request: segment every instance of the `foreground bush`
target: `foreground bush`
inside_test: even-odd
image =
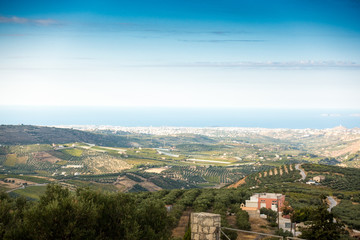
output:
[[[116,239],[127,239],[131,240],[140,239],[169,239],[171,235],[170,228],[172,224],[171,219],[168,215],[164,203],[159,200],[152,199],[138,200],[136,196],[122,193],[112,194],[106,194],[83,189],[73,193],[66,189],[58,185],[48,185],[46,192],[41,198],[39,202],[27,202],[24,198],[12,199],[2,192],[0,195],[0,239]]]

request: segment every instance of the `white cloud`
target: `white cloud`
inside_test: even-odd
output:
[[[323,117],[341,117],[341,114],[333,113],[325,113],[320,115]]]
[[[23,18],[15,16],[9,17],[0,16],[0,23],[6,23],[25,24],[33,24],[47,26],[49,25],[58,24],[58,21],[51,19],[37,19]]]
[[[328,68],[360,68],[360,64],[355,62],[341,61],[323,61],[302,60],[298,61],[278,62],[273,61],[259,62],[243,62],[245,61],[239,62],[200,62],[192,63],[191,66],[204,67],[223,67],[244,68],[253,68],[276,69],[316,69],[321,68],[319,69]]]

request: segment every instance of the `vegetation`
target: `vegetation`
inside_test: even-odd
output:
[[[75,194],[71,194],[70,191],[57,185],[49,185],[45,193],[38,202],[30,203],[23,198],[11,199],[6,194],[1,194],[0,199],[0,239],[7,239],[113,239],[170,239],[170,233],[171,219],[167,214],[166,209],[161,201],[154,199],[140,199],[133,195],[129,195],[120,193],[116,194],[103,194],[87,190],[78,190]]]
[[[277,212],[270,209],[265,208],[261,208],[260,210],[260,214],[265,214],[267,217],[267,219],[272,227],[273,227],[277,226],[277,222],[278,214]]]
[[[319,231],[312,213],[320,210],[324,203],[318,196],[334,196],[342,202],[332,210],[339,223],[343,223],[352,228],[360,228],[360,220],[358,216],[360,199],[360,170],[353,168],[343,168],[334,165],[359,166],[359,152],[353,153],[346,152],[347,146],[357,143],[358,133],[340,134],[346,141],[339,140],[339,133],[319,132],[306,136],[302,130],[298,132],[290,130],[245,132],[241,133],[210,129],[211,135],[190,134],[162,135],[136,134],[122,131],[99,130],[95,133],[73,130],[31,126],[2,126],[0,128],[0,189],[4,191],[21,186],[16,184],[10,184],[4,179],[11,178],[25,180],[36,183],[58,183],[73,191],[68,193],[60,189],[47,191],[44,196],[49,196],[49,191],[58,192],[63,200],[55,199],[45,203],[40,196],[45,192],[45,186],[28,186],[10,193],[1,200],[1,238],[19,239],[18,235],[27,236],[31,239],[37,234],[43,238],[75,238],[96,239],[116,238],[121,234],[128,239],[166,239],[171,228],[175,227],[184,211],[204,211],[221,214],[222,226],[229,226],[228,219],[235,228],[235,220],[228,215],[236,215],[236,228],[250,230],[249,217],[246,212],[240,210],[239,206],[255,192],[275,192],[284,194],[292,209],[289,213],[293,222],[308,222],[311,231]],[[152,206],[156,209],[163,209],[164,204],[172,205],[172,210],[165,214],[167,232],[161,232],[155,223],[149,223],[150,216],[165,213],[148,211],[145,206]],[[51,222],[51,218],[62,212],[59,208],[64,208],[74,213],[65,212],[57,221],[63,225],[67,235],[59,235],[58,229],[49,227],[40,227],[31,222],[36,218]],[[318,175],[324,175],[326,179],[318,185],[306,185],[295,167],[295,163],[301,163],[307,174],[307,180]],[[114,230],[114,235],[106,235],[114,226],[103,220],[104,215],[112,221],[122,221],[132,232],[128,233],[123,229]],[[198,189],[202,187],[220,187],[234,182],[245,177],[238,189]],[[106,204],[113,205],[117,212],[131,213],[133,217],[117,217],[103,208]],[[276,226],[274,214],[267,210],[261,210],[266,212],[271,225]],[[73,227],[83,223],[85,217],[90,219],[82,228]],[[188,161],[189,159],[207,159],[211,162]],[[145,220],[135,217],[136,214],[143,214]],[[130,202],[122,207],[116,205],[126,201]],[[288,232],[276,232],[283,236],[288,236]],[[232,240],[237,236],[227,231]],[[213,163],[214,159],[225,163]],[[122,194],[117,191],[125,191],[130,193]],[[41,208],[45,209],[44,213],[39,212]],[[335,155],[342,151],[343,155]],[[146,191],[157,191],[152,193]]]
[[[266,171],[257,172],[257,173],[247,176],[246,181],[246,186],[263,186],[268,184],[279,183],[289,182],[293,182],[300,179],[301,177],[299,171],[295,169],[295,164],[290,164],[292,165],[283,165],[278,167],[270,168],[268,167]]]
[[[83,142],[90,143],[103,146],[118,147],[129,147],[130,145],[126,138],[121,136],[101,134],[97,134],[88,132],[71,129],[66,129],[50,127],[44,127],[28,125],[0,125],[0,144],[7,145],[15,145],[38,144],[50,144],[54,143],[59,144],[63,144],[71,142]]]
[[[246,211],[242,210],[239,208],[236,212],[236,223],[238,228],[244,230],[251,230],[251,228],[249,220],[249,215]]]
[[[321,184],[337,190],[354,191],[360,191],[360,170],[355,168],[343,168],[335,166],[324,165],[314,164],[303,164],[302,166],[305,171],[309,172],[309,177],[318,175],[320,174],[325,176],[325,180]]]
[[[29,187],[22,189],[18,189],[10,193],[10,196],[17,197],[22,196],[31,201],[38,200],[40,199],[40,196],[44,194],[46,189],[46,186],[29,186]]]
[[[321,206],[316,209],[311,213],[309,221],[305,223],[307,226],[301,229],[302,233],[301,237],[310,240],[320,240],[339,239],[348,235],[344,228],[343,224],[338,222],[334,222],[333,214],[328,212],[325,206]]]
[[[360,210],[360,206],[359,204],[355,204],[352,202],[348,200],[342,200],[341,203],[332,209],[332,213],[333,213],[335,217],[340,218],[342,222],[351,228],[356,229],[360,229],[360,214],[359,216]]]

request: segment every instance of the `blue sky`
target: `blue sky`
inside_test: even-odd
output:
[[[329,1],[286,0],[273,1],[267,0],[175,1],[51,1],[1,0],[0,5],[0,105],[95,106],[200,107],[274,108],[359,108],[360,96],[360,4],[358,0]]]

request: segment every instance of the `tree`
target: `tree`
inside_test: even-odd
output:
[[[90,202],[82,201],[71,194],[69,190],[57,185],[49,185],[44,195],[40,199],[40,201],[24,212],[24,225],[28,232],[30,239],[88,239],[95,237],[96,219],[97,215],[95,206]]]
[[[340,239],[341,235],[347,233],[344,229],[344,225],[338,222],[334,221],[333,214],[328,212],[325,206],[321,206],[316,209],[311,216],[310,222],[305,223],[308,227],[301,228],[302,233],[301,237],[310,240],[327,240]]]
[[[246,230],[251,230],[251,226],[249,220],[249,214],[245,211],[241,209],[238,209],[237,213],[236,211],[236,220],[237,226],[239,229]]]
[[[146,199],[140,203],[137,207],[136,212],[137,220],[140,226],[141,226],[141,230],[140,235],[138,239],[149,240],[161,240],[170,239],[171,235],[171,231],[170,228],[172,224],[171,219],[168,215],[164,203],[158,200]]]
[[[285,200],[284,205],[281,209],[283,217],[284,215],[288,215],[290,216],[290,220],[291,226],[290,232],[292,232],[293,220],[292,222],[293,218],[293,215],[294,211],[292,207],[288,204],[290,203],[286,201]]]
[[[289,215],[293,212],[293,208],[290,206],[288,201],[286,201],[285,200],[284,205],[281,209],[282,213],[282,215]]]

